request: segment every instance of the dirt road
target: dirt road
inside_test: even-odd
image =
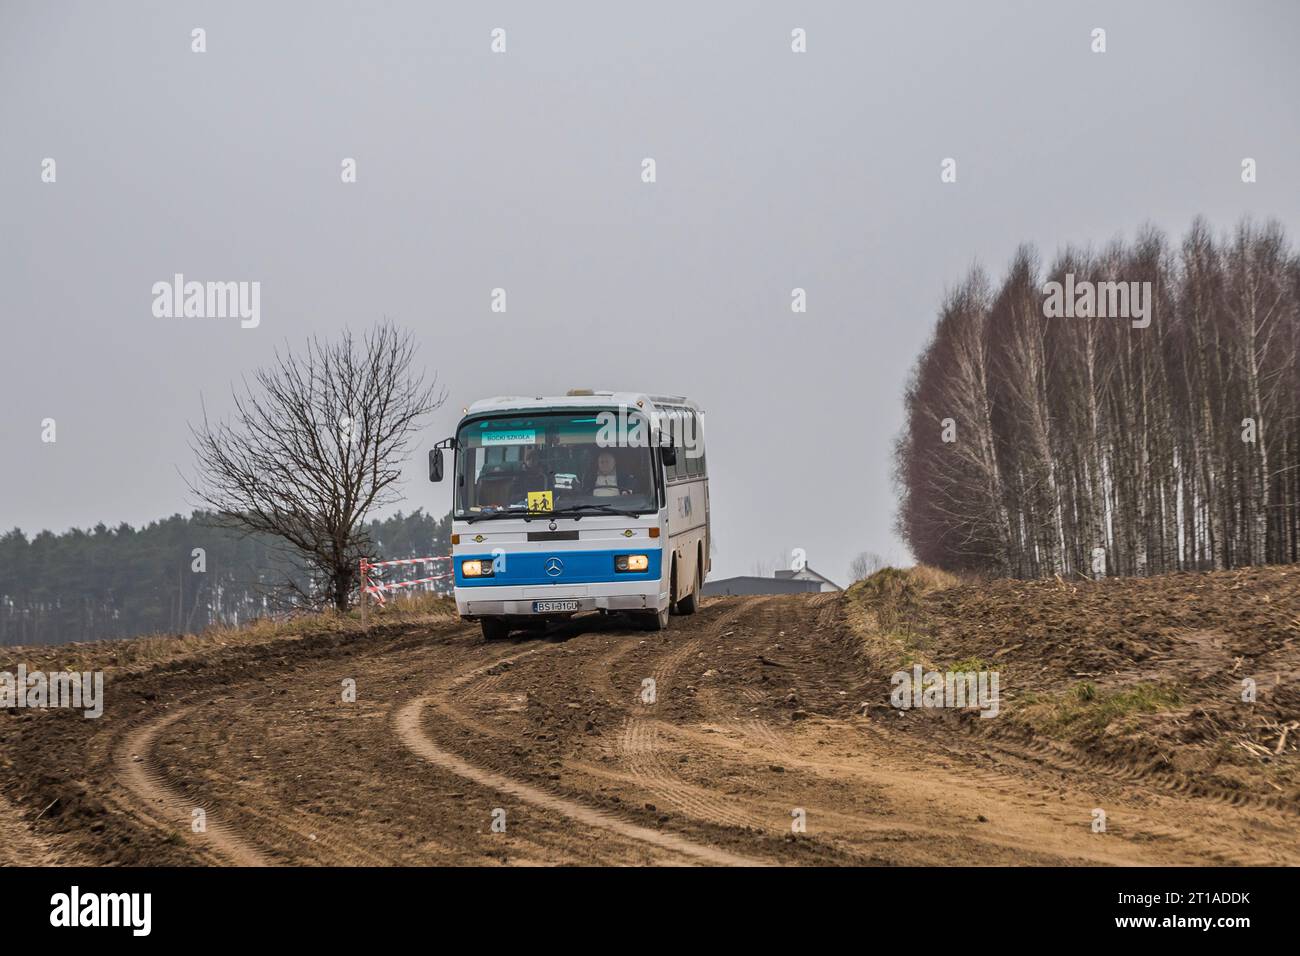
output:
[[[366,865],[413,864],[1201,864],[1300,863],[1300,812],[1296,807],[1194,794],[1167,781],[1028,740],[914,730],[890,708],[862,707],[867,687],[839,598],[794,596],[713,601],[663,634],[632,630],[615,619],[573,622],[561,631],[492,644],[456,621],[234,648],[121,676],[110,689],[118,703],[99,723],[29,714],[6,735],[14,772],[57,753],[42,782],[19,773],[12,803],[58,802],[33,833],[45,854],[52,843],[93,862]],[[1106,832],[1092,832],[1096,809],[1106,812]]]

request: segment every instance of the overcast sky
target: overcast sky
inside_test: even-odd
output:
[[[1050,254],[1067,243],[1100,243],[1151,222],[1177,238],[1199,212],[1224,229],[1244,215],[1279,218],[1293,237],[1300,233],[1300,3],[1268,3],[506,3],[0,3],[0,526],[29,530],[149,521],[191,507],[178,472],[191,469],[186,422],[228,407],[230,382],[267,361],[274,347],[388,317],[417,333],[422,361],[449,390],[420,450],[452,432],[462,407],[486,395],[559,393],[578,385],[687,394],[705,408],[718,577],[745,572],[802,546],[812,567],[842,581],[858,550],[909,560],[894,532],[890,450],[901,423],[901,391],[945,290],[977,261],[998,275],[1022,241]],[[245,330],[236,319],[155,318],[151,287],[178,272],[193,280],[261,282],[261,325]],[[431,485],[411,466],[403,507],[446,512],[451,484]],[[1241,183],[1241,158],[1257,159],[1258,183]],[[807,289],[808,313],[791,313],[792,288]],[[507,289],[508,313],[489,311],[494,287]],[[943,158],[957,159],[957,183],[939,182]],[[343,158],[356,158],[357,183],[340,182]],[[791,52],[792,29],[807,30],[807,53]],[[207,53],[190,52],[194,27],[206,30]],[[42,419],[57,420],[57,442],[42,443]],[[657,183],[642,183],[643,158],[656,160]],[[495,27],[506,30],[506,54],[489,49]],[[1106,53],[1091,52],[1095,27],[1106,29]],[[42,182],[43,159],[55,159],[56,182]]]

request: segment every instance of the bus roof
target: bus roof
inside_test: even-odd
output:
[[[627,391],[575,390],[563,396],[538,396],[530,398],[519,396],[499,396],[476,401],[466,409],[466,417],[492,412],[576,408],[608,408],[622,406],[641,409],[650,414],[662,406],[684,406],[702,414],[696,403],[684,397],[656,395]]]

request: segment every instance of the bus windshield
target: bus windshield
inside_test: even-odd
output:
[[[637,447],[609,447],[610,442],[599,442],[601,429],[597,411],[572,411],[477,419],[462,426],[457,437],[456,518],[482,518],[508,514],[553,513],[596,514],[607,512],[638,514],[657,511],[657,494],[649,445]]]

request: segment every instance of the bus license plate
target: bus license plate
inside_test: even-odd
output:
[[[577,611],[580,603],[576,600],[544,600],[533,602],[533,613],[561,612]]]

